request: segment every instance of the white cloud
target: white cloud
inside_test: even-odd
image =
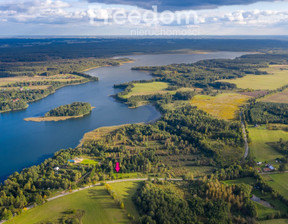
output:
[[[160,21],[154,26],[146,22],[143,17],[136,23],[132,23],[128,20],[122,25],[116,23],[112,20],[115,12],[124,6],[112,6],[96,4],[90,4],[84,1],[52,0],[11,0],[11,2],[6,2],[0,0],[0,25],[7,23],[23,24],[23,28],[29,24],[34,24],[35,27],[39,26],[60,25],[69,30],[69,26],[76,30],[74,25],[82,25],[86,27],[92,26],[89,22],[92,16],[95,21],[94,25],[99,26],[107,27],[107,25],[120,28],[126,28],[129,34],[129,29],[141,27],[149,29],[149,27],[175,27],[183,28],[192,27],[195,23],[199,26],[199,30],[203,30],[211,34],[215,31],[219,31],[224,33],[233,27],[233,31],[239,30],[239,34],[243,34],[243,31],[263,29],[274,29],[278,31],[280,29],[282,33],[288,34],[288,30],[287,26],[288,20],[288,9],[258,9],[260,8],[248,9],[242,8],[239,10],[226,7],[217,9],[193,11],[179,11],[173,12],[174,20],[169,24]],[[177,16],[191,13],[190,24],[186,24],[185,15],[181,19]],[[137,8],[131,7],[123,7],[126,16]],[[137,9],[141,15],[148,13],[152,17],[151,10]],[[160,12],[157,18],[161,18]],[[107,20],[107,24],[102,23]]]

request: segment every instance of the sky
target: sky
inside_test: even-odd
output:
[[[207,35],[288,35],[288,0],[277,1],[269,0],[262,1],[252,0],[8,0],[0,0],[0,36],[65,35],[94,36],[99,35],[103,36],[116,35],[147,36],[172,35],[190,36]]]

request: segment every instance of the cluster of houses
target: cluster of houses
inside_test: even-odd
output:
[[[262,169],[263,172],[269,172],[277,170],[274,168],[276,167],[274,167],[270,164],[266,163],[268,164],[265,164],[265,165]],[[258,167],[259,166],[263,165],[263,163],[261,162],[257,162]]]

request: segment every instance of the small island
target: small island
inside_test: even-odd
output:
[[[44,117],[38,117],[26,118],[23,120],[28,121],[40,122],[43,121],[60,121],[70,119],[80,118],[91,113],[91,112],[93,108],[90,103],[76,102],[74,102],[74,103],[61,106],[53,109],[46,113]]]

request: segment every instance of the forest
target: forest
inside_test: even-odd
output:
[[[76,116],[85,115],[91,112],[92,108],[90,103],[76,102],[71,103],[73,104],[69,104],[61,106],[60,106],[51,110],[45,114],[45,117],[50,117],[57,116],[55,117],[62,116]]]
[[[246,117],[250,124],[260,124],[275,123],[288,124],[288,105],[286,104],[277,103],[259,102],[254,102],[252,101],[245,111]]]
[[[166,186],[162,186],[164,183],[154,181],[154,183],[146,182],[138,191],[134,197],[135,200],[141,215],[139,222],[142,223],[198,223],[216,224],[241,223],[256,223],[257,213],[255,205],[253,205],[249,199],[252,187],[248,185],[225,185],[216,179],[209,179],[206,177],[202,179],[194,181],[189,181],[185,183],[175,183],[174,189],[170,184],[165,183]],[[185,198],[180,194],[185,194]]]
[[[1,49],[0,54],[0,62],[21,62],[44,61],[55,59],[68,59],[79,58],[98,57],[96,58],[109,57],[123,55],[131,55],[138,52],[147,53],[171,53],[179,51],[179,49],[190,50],[215,51],[256,51],[265,52],[271,50],[279,51],[288,49],[288,44],[286,40],[244,39],[229,38],[225,39],[211,38],[208,39],[182,38],[177,39],[173,38],[165,38],[161,39],[153,38],[148,38],[142,39],[134,38],[80,38],[46,38],[32,39],[28,38],[10,39],[1,39],[0,42]]]

